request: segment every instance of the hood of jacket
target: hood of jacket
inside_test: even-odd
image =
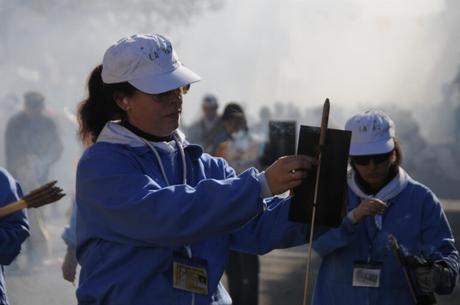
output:
[[[119,121],[111,121],[106,123],[103,129],[99,135],[96,142],[105,142],[113,144],[127,145],[133,148],[148,148],[146,142],[147,140],[137,135],[128,129],[119,124]],[[169,153],[177,151],[178,147],[177,145],[181,145],[185,150],[190,150],[194,152],[194,154],[201,155],[203,151],[200,146],[191,144],[186,139],[184,133],[177,129],[172,134],[174,140],[167,142],[149,142],[157,149]]]

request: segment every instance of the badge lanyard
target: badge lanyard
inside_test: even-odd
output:
[[[380,288],[380,280],[382,269],[382,263],[372,261],[373,244],[380,230],[377,226],[374,219],[366,219],[363,224],[366,238],[369,244],[367,261],[354,261],[353,266],[352,287],[357,287]],[[371,237],[372,230],[368,229],[368,225],[372,226],[373,224],[375,227],[375,231]]]
[[[368,262],[370,262],[372,254],[373,244],[380,230],[377,226],[374,219],[371,222],[371,224],[375,225],[375,233],[372,237],[371,234],[371,232],[369,232],[368,227],[366,223],[363,223],[364,227],[365,235],[369,243],[369,247]],[[382,227],[383,229],[383,224],[384,218],[382,214],[382,216]],[[391,205],[392,204],[388,203],[388,206],[387,211]]]

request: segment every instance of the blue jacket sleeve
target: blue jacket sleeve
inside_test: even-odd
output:
[[[203,179],[194,187],[184,184],[165,187],[160,186],[154,177],[144,174],[136,160],[119,152],[110,153],[96,152],[89,157],[83,157],[79,164],[77,175],[77,229],[78,247],[88,239],[97,238],[141,246],[176,246],[231,232],[242,226],[264,209],[260,197],[260,186],[255,169],[251,169],[236,177],[231,177],[234,171],[220,159],[212,159],[214,168],[212,177],[219,177],[215,179]],[[228,174],[230,178],[224,179]]]
[[[422,236],[422,251],[424,256],[435,262],[441,263],[449,269],[451,276],[451,280],[452,286],[439,288],[437,289],[436,293],[441,294],[446,294],[451,293],[455,286],[458,278],[459,270],[459,254],[455,247],[453,235],[445,214],[440,202],[433,193],[429,192],[428,193],[423,204],[423,216],[421,238]]]
[[[242,228],[231,234],[231,242],[230,247],[234,250],[256,254],[264,254],[274,249],[286,248],[301,245],[306,243],[309,236],[309,226],[302,224],[288,221],[291,200],[289,198],[283,199],[275,197],[267,202],[267,207],[264,212],[253,219]]]
[[[342,221],[341,225],[337,228],[332,228],[328,229],[325,233],[317,238],[313,243],[313,249],[322,257],[326,256],[332,253],[336,250],[345,247],[349,245],[355,235],[357,228],[360,224],[353,224],[351,220],[346,216],[345,216]]]
[[[29,236],[29,225],[26,218],[26,214],[24,210],[22,210],[0,219],[0,265],[9,265],[20,252],[22,242]],[[0,172],[0,205],[3,206],[18,200],[22,195],[22,193],[19,185],[6,170],[1,169]]]

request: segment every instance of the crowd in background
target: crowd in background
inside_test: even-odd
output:
[[[66,108],[62,110],[51,108],[46,102],[46,97],[40,92],[31,91],[24,94],[24,100],[13,94],[4,95],[0,101],[0,140],[4,147],[0,153],[0,164],[9,169],[28,190],[47,179],[49,171],[60,180],[68,191],[72,192],[74,185],[73,171],[83,149],[76,136],[78,126],[73,111]],[[264,105],[260,107],[257,117],[244,112],[244,103],[227,102],[219,101],[217,95],[207,94],[202,98],[200,117],[181,127],[189,142],[202,145],[205,152],[227,158],[240,171],[249,166],[261,167],[259,161],[262,156],[264,145],[268,139],[268,129],[269,121],[294,121],[298,124],[318,126],[322,108],[309,106],[303,109],[292,103],[277,102],[270,106]],[[451,106],[454,118],[453,139],[440,144],[432,145],[433,139],[426,138],[422,133],[423,125],[416,120],[412,111],[393,106],[381,108],[389,113],[399,127],[397,136],[403,142],[404,166],[419,180],[432,188],[440,197],[460,199],[460,191],[456,186],[460,181],[457,174],[460,169],[460,95],[458,92],[456,105]],[[336,109],[330,123],[332,128],[339,128],[345,115],[339,105]],[[243,113],[244,120],[229,120],[233,112]],[[453,86],[460,92],[460,73],[453,82]],[[249,151],[242,155],[241,148]],[[440,119],[439,124],[444,124]]]
[[[0,132],[4,150],[0,157],[1,164],[8,169],[27,191],[49,180],[50,172],[62,181],[68,193],[72,194],[74,187],[74,177],[76,163],[83,149],[76,139],[77,123],[74,114],[66,108],[62,114],[46,105],[46,96],[36,90],[24,93],[23,102],[11,94],[1,99],[1,120]],[[269,121],[294,121],[298,124],[318,125],[321,112],[320,108],[311,107],[304,110],[291,103],[275,103],[272,107],[262,106],[259,110],[259,118],[253,119],[246,113],[242,103],[232,102],[225,103],[212,94],[207,94],[201,99],[201,116],[189,124],[181,127],[189,142],[200,144],[206,153],[226,159],[238,175],[250,166],[263,170],[264,148],[268,142]],[[433,145],[421,134],[421,127],[414,117],[412,112],[394,107],[388,107],[383,109],[390,114],[399,127],[397,136],[403,144],[402,148],[405,157],[403,161],[404,166],[416,179],[429,186],[441,197],[460,198],[460,190],[456,187],[460,182],[458,175],[460,161],[460,95],[459,102],[454,108],[455,123],[453,140],[442,145]],[[40,267],[47,258],[50,252],[47,242],[49,238],[46,227],[46,219],[69,217],[73,200],[71,195],[65,208],[48,207],[44,212],[36,210],[29,214],[32,236],[28,240],[23,256],[9,270],[32,270]],[[235,304],[257,304],[259,263],[257,256],[232,251],[226,270],[228,285]],[[63,237],[70,250],[64,260],[64,278],[74,282],[77,264],[72,239],[67,236],[74,234],[75,219],[73,215],[70,231],[67,227]],[[460,91],[460,74],[454,82]],[[336,116],[340,118],[340,111],[336,111]]]

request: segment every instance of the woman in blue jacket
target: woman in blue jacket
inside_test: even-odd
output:
[[[263,199],[283,192],[300,184],[313,161],[305,156],[288,156],[277,161],[263,173],[251,168],[237,176],[224,160],[204,153],[201,147],[188,143],[178,128],[182,107],[182,96],[199,76],[181,64],[170,42],[164,36],[153,34],[128,36],[113,45],[104,53],[103,64],[93,69],[88,82],[88,98],[81,103],[79,113],[81,139],[94,143],[83,155],[78,165],[76,194],[77,210],[77,255],[81,268],[79,287],[77,291],[78,304],[195,305],[231,304],[231,300],[220,282],[226,262],[229,249],[259,254],[275,249],[306,243],[307,226],[288,222],[289,199]]]
[[[0,219],[0,285],[0,305],[8,305],[8,299],[6,293],[6,289],[3,271],[3,266],[9,265],[16,257],[20,253],[21,245],[29,235],[29,225],[26,218],[25,210],[21,210]],[[22,192],[19,185],[9,173],[4,169],[0,167],[0,207],[19,200],[22,196]]]
[[[400,167],[401,155],[399,144],[395,137],[394,123],[385,113],[377,111],[369,111],[357,115],[348,120],[345,128],[352,131],[350,154],[350,170],[348,180],[348,213],[339,228],[331,229],[314,241],[313,247],[322,258],[322,262],[316,283],[314,299],[314,305],[334,305],[338,304],[403,305],[414,304],[405,276],[390,247],[388,241],[390,235],[396,237],[406,254],[419,256],[433,262],[433,266],[415,268],[415,275],[419,293],[433,293],[446,294],[451,292],[456,284],[459,266],[458,253],[454,245],[454,238],[439,200],[427,187],[415,181]]]

